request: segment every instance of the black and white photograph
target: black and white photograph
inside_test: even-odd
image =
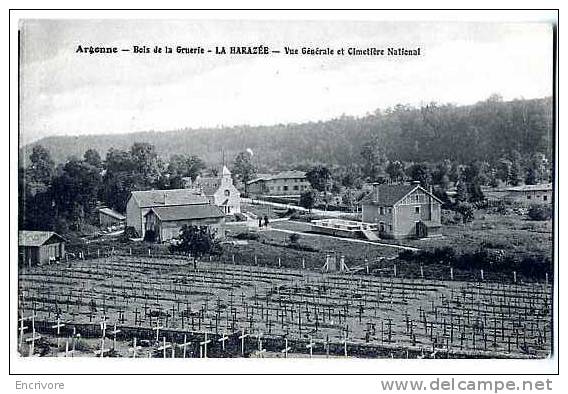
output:
[[[17,81],[18,103],[17,136],[17,198],[10,209],[17,212],[17,261],[10,262],[17,285],[9,290],[17,307],[10,322],[16,341],[10,349],[19,360],[65,358],[65,366],[96,358],[99,366],[125,358],[133,369],[150,359],[157,368],[167,368],[169,360],[226,359],[226,371],[245,358],[268,364],[287,359],[329,363],[358,360],[360,366],[379,359],[408,363],[415,359],[426,365],[441,360],[510,360],[545,363],[557,354],[555,319],[557,177],[555,65],[556,13],[543,20],[492,18],[485,20],[439,19],[435,13],[417,20],[349,17],[262,18],[252,12],[229,18],[183,16],[163,18],[150,12],[141,17],[23,17],[17,20]]]

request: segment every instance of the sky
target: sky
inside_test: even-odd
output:
[[[258,125],[325,120],[344,115],[360,116],[399,104],[421,105],[434,101],[440,103],[471,104],[497,93],[505,99],[546,97],[552,94],[552,26],[544,23],[458,22],[299,21],[171,20],[51,20],[21,20],[21,145],[49,136],[61,135],[106,134],[141,131],[240,125]],[[390,47],[421,48],[421,56],[409,57],[290,56],[283,53],[266,56],[240,56],[141,54],[123,52],[113,55],[92,55],[76,53],[77,45],[131,48],[135,45],[201,47],[260,45],[283,51],[285,45],[293,47]]]

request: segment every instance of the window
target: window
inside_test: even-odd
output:
[[[299,186],[298,185],[294,185],[293,188],[295,190],[299,190]]]
[[[388,231],[391,232],[392,232],[392,224],[388,224]]]
[[[419,214],[420,212],[420,208],[421,207],[417,206],[415,208],[415,214]]]
[[[384,207],[380,207],[379,210],[380,215],[384,215]]]
[[[225,190],[224,193],[225,196],[228,197],[230,196],[230,191],[229,190]]]
[[[543,195],[543,201],[547,201],[547,195]]]
[[[420,201],[419,200],[419,196],[417,193],[414,197],[416,202]]]
[[[283,190],[286,191],[288,191],[288,187],[289,188],[286,184],[284,187],[283,185]]]
[[[388,209],[388,213],[391,214],[392,214],[392,207],[389,207]]]
[[[384,222],[380,222],[379,226],[379,230],[380,232],[384,232],[385,230],[385,226]]]
[[[530,201],[531,197],[530,195],[529,195],[527,195],[527,199],[529,199]]]

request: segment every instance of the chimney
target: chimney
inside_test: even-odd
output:
[[[373,187],[373,192],[374,196],[373,200],[376,201],[378,201],[379,197],[379,193],[378,186],[381,184],[378,182],[374,182],[372,183]]]
[[[164,205],[167,205],[167,192],[165,192],[163,193],[164,201]]]

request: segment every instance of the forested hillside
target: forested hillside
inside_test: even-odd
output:
[[[254,152],[259,170],[264,171],[296,167],[308,167],[315,163],[331,165],[363,164],[366,147],[393,160],[412,162],[436,162],[447,159],[465,163],[477,160],[495,162],[517,150],[523,157],[539,152],[544,154],[548,159],[552,159],[552,98],[504,102],[498,97],[492,97],[487,100],[470,106],[441,105],[432,104],[418,108],[407,106],[400,106],[358,118],[345,116],[328,121],[254,127],[244,126],[214,129],[185,129],[173,131],[84,136],[48,137],[22,148],[21,158],[28,156],[34,145],[40,144],[49,150],[55,163],[64,162],[70,155],[80,157],[89,149],[96,149],[103,158],[110,148],[127,149],[135,142],[146,142],[155,146],[157,154],[166,159],[175,154],[199,155],[209,166],[221,162],[221,150],[225,151],[226,158],[232,158],[239,152],[250,147]]]

